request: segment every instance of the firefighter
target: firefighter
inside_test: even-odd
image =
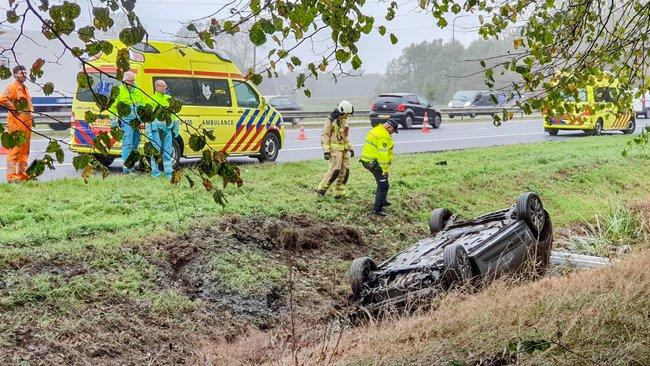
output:
[[[337,182],[335,188],[335,198],[342,198],[346,196],[345,186],[349,177],[349,157],[355,155],[349,140],[349,127],[347,121],[348,116],[353,114],[354,110],[352,103],[344,100],[340,102],[336,108],[326,120],[323,129],[321,136],[321,143],[324,153],[324,159],[329,161],[329,169],[318,187],[317,192],[320,197],[324,196],[331,185],[335,181]]]
[[[361,155],[360,160],[363,166],[372,173],[377,185],[373,210],[373,214],[380,216],[387,216],[383,209],[390,204],[386,199],[389,188],[388,173],[389,175],[389,168],[393,160],[393,150],[394,144],[391,135],[398,132],[398,122],[393,119],[389,119],[386,123],[378,125],[370,130],[366,136],[365,143]]]
[[[137,149],[139,145],[141,136],[139,128],[140,122],[137,113],[137,107],[143,105],[145,100],[141,91],[135,87],[135,73],[128,71],[124,73],[122,83],[119,87],[119,93],[116,99],[110,107],[110,111],[116,118],[114,123],[122,129],[124,133],[122,141],[122,147],[121,156],[124,163],[133,150]],[[118,116],[117,105],[121,102],[130,106],[131,111],[128,115],[121,117]],[[127,174],[132,172],[134,168],[128,168],[123,164],[123,173]]]
[[[0,96],[0,105],[4,106],[8,110],[7,117],[7,132],[21,131],[25,133],[26,141],[21,145],[10,149],[7,156],[7,179],[8,183],[16,183],[27,180],[29,177],[26,172],[30,149],[31,129],[33,125],[32,113],[33,109],[31,97],[25,82],[27,80],[26,67],[18,65],[12,70],[15,81],[7,86],[5,90]]]
[[[151,143],[158,152],[161,152],[164,171],[167,178],[171,180],[173,168],[172,163],[173,143],[173,139],[178,133],[178,123],[175,121],[168,125],[165,121],[161,121],[157,119],[151,123],[146,125],[147,136]],[[152,97],[152,107],[154,111],[158,108],[164,107],[168,107],[170,102],[171,96],[167,94],[167,83],[160,79],[155,81],[155,91]],[[152,176],[159,177],[160,173],[156,157],[151,157],[151,166]]]

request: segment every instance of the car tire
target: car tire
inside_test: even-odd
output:
[[[601,135],[603,131],[603,123],[602,119],[599,119],[596,123],[595,127],[594,128],[591,133],[593,135]]]
[[[627,129],[622,130],[623,134],[631,134],[635,131],[636,127],[636,125],[635,118],[631,117],[629,122],[628,125]]]
[[[470,114],[469,115],[470,118],[475,118],[476,116],[476,114],[472,114],[474,113]]]
[[[546,129],[546,131],[549,135],[553,136],[557,136],[559,132],[559,130],[557,129]]]
[[[256,157],[261,163],[268,162],[273,162],[276,160],[279,153],[280,144],[279,139],[275,133],[268,133],[264,136],[260,150],[260,154]]]
[[[432,128],[436,129],[440,127],[441,123],[441,115],[437,114],[435,114],[432,121],[431,126]]]
[[[546,273],[550,260],[550,256],[553,244],[553,225],[549,214],[545,210],[545,224],[543,229],[539,236],[539,242],[537,243],[536,250],[533,257],[535,261],[534,266],[534,271],[537,276],[542,276]]]
[[[178,169],[181,165],[180,161],[182,154],[182,147],[181,143],[178,139],[174,138],[172,142],[173,149],[172,150],[172,156],[171,160],[173,169]]]
[[[359,299],[362,291],[366,285],[368,281],[369,277],[371,271],[375,271],[377,267],[375,263],[371,258],[367,257],[361,257],[353,260],[348,273],[348,281],[350,285],[353,295],[355,299]]]
[[[449,118],[452,119],[456,116],[453,115],[448,115]]]
[[[443,254],[443,260],[444,266],[443,277],[448,286],[451,286],[457,284],[465,284],[470,282],[473,276],[472,267],[468,253],[462,244],[454,243],[445,247]]]
[[[650,119],[650,109],[647,109],[645,112],[645,119]]]
[[[103,165],[108,168],[114,161],[115,160],[115,156],[111,156],[109,154],[108,156],[100,154],[94,154],[93,157]]]
[[[545,221],[545,211],[541,200],[538,195],[532,192],[521,193],[515,205],[515,216],[518,220],[522,220],[526,222],[534,235],[538,235],[543,229]]]
[[[439,208],[432,211],[430,217],[429,221],[429,225],[431,236],[443,230],[447,224],[452,215],[451,211],[446,208]]]
[[[404,120],[403,127],[405,129],[411,129],[413,126],[414,120],[413,122],[413,117],[411,114],[407,114]]]

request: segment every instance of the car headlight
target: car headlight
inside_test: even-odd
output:
[[[462,106],[467,107],[469,107],[471,104],[471,102],[467,102]]]

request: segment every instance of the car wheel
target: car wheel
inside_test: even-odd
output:
[[[559,130],[557,129],[546,129],[546,131],[549,135],[553,136],[557,136],[559,132]]]
[[[278,137],[275,133],[267,133],[264,138],[261,145],[260,155],[256,158],[261,162],[274,162],[278,156],[280,145]]]
[[[115,160],[115,156],[111,156],[109,154],[108,156],[100,154],[94,154],[93,157],[103,165],[108,168],[114,161]]]
[[[593,135],[601,135],[603,131],[603,121],[600,119],[599,119],[596,124],[592,132]]]
[[[452,119],[456,116],[453,115],[448,115],[449,118]]]
[[[353,260],[348,275],[348,280],[353,294],[355,299],[359,298],[364,287],[367,284],[369,277],[371,271],[375,271],[377,267],[375,263],[371,258],[367,257],[361,257]]]
[[[432,128],[436,129],[440,127],[441,123],[441,117],[439,114],[435,114],[433,119],[432,126]]]
[[[636,127],[636,125],[635,118],[632,117],[628,123],[627,129],[621,131],[625,134],[631,134],[635,131]]]
[[[411,129],[413,126],[413,116],[409,114],[409,115],[406,116],[404,120],[404,124],[403,125],[404,129]]]
[[[181,144],[177,139],[173,139],[172,144],[173,147],[171,161],[173,170],[174,169],[176,169],[180,167],[180,159],[182,155],[182,148]]]
[[[645,119],[650,119],[650,109],[647,109],[645,112]]]
[[[542,276],[545,274],[549,264],[553,241],[553,225],[549,214],[545,210],[545,222],[544,227],[539,236],[539,240],[535,248],[536,251],[533,257],[535,261],[534,265],[535,275]]]
[[[447,224],[452,215],[451,211],[446,208],[439,208],[432,211],[430,216],[429,225],[431,236],[443,230]]]
[[[444,270],[443,275],[446,283],[450,286],[459,283],[467,283],[473,278],[472,268],[469,256],[466,250],[462,244],[454,243],[444,248],[443,256]]]
[[[546,215],[541,200],[537,194],[531,192],[527,192],[520,195],[515,206],[515,215],[517,219],[525,221],[529,226],[534,235],[541,233],[544,226]]]
[[[476,116],[477,115],[472,113],[470,114],[469,115],[470,118],[475,118]]]

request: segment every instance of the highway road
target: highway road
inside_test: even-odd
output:
[[[439,129],[432,129],[428,134],[422,133],[420,129],[402,130],[395,136],[395,154],[452,150],[491,146],[506,145],[547,141],[568,141],[586,136],[581,132],[562,131],[558,136],[550,136],[544,132],[539,119],[510,121],[497,128],[490,122],[443,123]],[[285,144],[278,157],[278,163],[322,158],[322,150],[320,146],[320,129],[306,129],[306,140],[297,140],[299,130],[287,130],[285,136]],[[49,180],[67,177],[79,177],[80,173],[75,171],[72,165],[73,152],[66,151],[65,163],[56,165],[56,170],[47,170],[39,180]],[[370,127],[351,127],[351,139],[356,153],[359,154],[366,134]],[[46,139],[35,136],[32,141],[31,154],[30,158],[36,158],[42,156],[48,143]],[[6,162],[5,155],[0,155],[0,183],[6,182]],[[241,157],[232,157],[232,162],[239,164],[247,164],[258,163],[256,159]],[[117,159],[111,167],[111,171],[118,175],[121,171],[121,160]],[[650,123],[650,120],[637,120],[637,132]],[[610,132],[615,135],[619,132]]]

